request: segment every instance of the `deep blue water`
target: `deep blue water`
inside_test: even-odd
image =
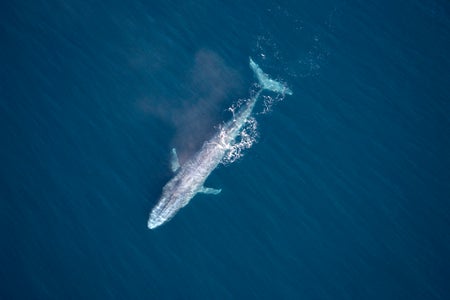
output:
[[[0,299],[174,299],[250,298],[317,299],[450,299],[450,4],[446,1],[272,1],[228,3],[217,1],[133,1],[37,1],[7,1],[1,4],[0,15],[0,164],[0,234]],[[197,195],[172,221],[153,231],[147,229],[147,217],[170,176],[169,153],[174,145],[184,158],[193,153],[229,115],[226,110],[234,101],[248,97],[255,81],[247,62],[251,55],[267,73],[288,83],[295,94],[276,103],[268,114],[257,114],[259,141],[237,162],[218,168],[207,181],[209,186],[223,188],[219,196]]]

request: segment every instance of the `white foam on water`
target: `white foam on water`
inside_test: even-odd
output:
[[[235,143],[232,144],[227,152],[221,162],[224,165],[229,165],[244,156],[244,150],[251,148],[253,144],[257,141],[258,135],[257,126],[257,122],[255,118],[251,117],[247,119],[242,130],[235,140]]]

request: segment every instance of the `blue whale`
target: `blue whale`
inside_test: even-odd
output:
[[[240,134],[244,126],[251,114],[259,97],[263,90],[269,90],[276,93],[292,95],[292,91],[284,84],[269,78],[254,61],[250,58],[250,66],[259,82],[260,88],[257,92],[237,113],[232,120],[228,122],[209,140],[204,142],[203,146],[195,155],[182,165],[179,164],[175,149],[172,150],[172,170],[177,173],[163,188],[161,197],[156,205],[152,210],[148,222],[148,228],[153,229],[163,224],[168,221],[198,193],[217,194],[222,190],[218,189],[204,187],[204,183],[213,170],[215,169],[235,142],[236,137]]]

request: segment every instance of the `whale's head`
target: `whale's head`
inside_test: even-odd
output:
[[[187,192],[181,192],[178,190],[169,190],[165,189],[158,203],[153,209],[150,215],[148,222],[148,228],[153,229],[159,226],[168,221],[183,207],[190,201],[186,201],[186,199],[191,198],[191,193]]]
[[[150,217],[148,221],[148,227],[149,229],[153,229],[159,226],[163,223],[163,221],[156,219],[154,219]]]

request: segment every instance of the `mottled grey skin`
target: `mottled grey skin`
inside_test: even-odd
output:
[[[168,221],[198,193],[201,192],[212,194],[218,194],[220,190],[204,188],[204,183],[213,170],[216,168],[233,145],[237,136],[239,135],[243,127],[250,116],[261,93],[265,89],[280,93],[292,95],[292,93],[286,86],[269,78],[251,58],[250,61],[250,66],[255,73],[262,87],[237,114],[210,139],[204,143],[200,151],[180,167],[177,174],[164,186],[160,200],[151,212],[148,222],[148,228],[153,229]]]

